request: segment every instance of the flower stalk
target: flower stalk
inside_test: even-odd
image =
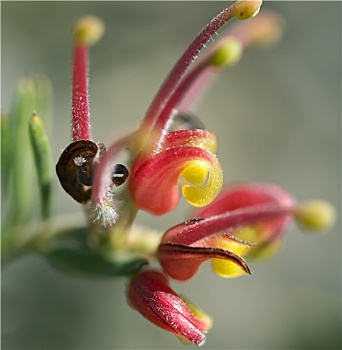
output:
[[[72,140],[74,141],[91,139],[90,120],[88,94],[88,52],[89,46],[97,42],[103,34],[104,28],[103,23],[97,17],[87,16],[78,21],[75,25],[74,32],[74,47],[72,95]]]

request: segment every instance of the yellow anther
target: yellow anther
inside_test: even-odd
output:
[[[210,58],[210,63],[214,66],[218,68],[222,68],[236,64],[240,59],[242,55],[242,45],[237,39],[233,38],[229,38],[223,42],[217,49]]]
[[[96,43],[101,37],[103,35],[105,26],[102,20],[95,16],[89,16],[91,15],[82,17],[75,23],[73,32],[74,34],[74,38],[75,42],[83,43],[88,45],[92,45]]]
[[[251,17],[254,17],[258,13],[261,6],[262,2],[261,0],[254,1],[244,0],[239,0],[233,5],[234,7],[234,17],[241,20],[247,19]]]
[[[300,225],[304,228],[308,230],[317,231],[327,230],[332,227],[335,222],[336,218],[336,211],[334,207],[329,203],[325,201],[321,200],[312,201],[300,204],[297,208],[295,212],[295,216]]]

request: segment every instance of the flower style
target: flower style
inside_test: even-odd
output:
[[[304,227],[313,230],[326,230],[334,221],[334,209],[327,203],[320,201],[298,204],[288,192],[278,186],[267,183],[236,184],[224,187],[222,191],[223,177],[221,165],[216,155],[217,141],[215,134],[201,127],[190,116],[192,106],[211,80],[222,70],[237,63],[246,47],[255,43],[270,43],[280,36],[282,23],[278,16],[272,13],[262,14],[246,23],[242,22],[232,26],[212,48],[198,58],[195,64],[190,67],[194,60],[213,35],[232,18],[247,19],[255,16],[259,11],[262,1],[244,1],[238,0],[215,17],[197,36],[172,69],[152,102],[139,128],[116,141],[107,148],[102,144],[91,140],[88,103],[87,62],[88,48],[99,39],[103,32],[103,23],[95,17],[85,17],[75,26],[72,104],[72,142],[61,155],[56,167],[57,174],[63,187],[74,199],[83,204],[90,222],[92,234],[98,236],[99,246],[89,247],[96,259],[108,253],[120,258],[124,257],[128,262],[127,266],[121,262],[125,276],[129,275],[127,290],[127,299],[130,305],[151,322],[163,329],[174,334],[184,341],[199,345],[204,343],[206,333],[211,326],[210,318],[184,298],[177,295],[169,286],[170,279],[184,281],[193,277],[203,261],[211,260],[214,272],[223,277],[234,277],[251,273],[245,259],[269,257],[276,252],[284,240],[285,232],[294,219]],[[140,230],[132,224],[138,210],[144,210],[154,215],[162,215],[172,210],[177,206],[180,196],[178,186],[187,202],[196,208],[191,219],[171,228],[160,237],[150,239],[146,230]],[[114,163],[115,157],[123,150],[128,151],[129,159],[127,166]],[[144,267],[151,259],[157,259],[163,271]],[[133,263],[136,257],[141,258],[137,263]],[[183,119],[190,127],[184,127]]]

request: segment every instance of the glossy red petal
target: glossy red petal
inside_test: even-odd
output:
[[[222,172],[219,162],[214,154],[200,147],[182,146],[176,147],[168,148],[147,158],[138,159],[133,163],[129,185],[132,198],[137,208],[145,210],[156,215],[162,215],[174,209],[179,200],[178,180],[181,173],[188,167],[192,165],[202,164],[206,164],[209,176],[209,180],[201,186],[196,186],[196,190],[200,192],[199,199],[205,201],[214,199],[221,188],[222,182]],[[190,184],[184,187],[191,187]]]

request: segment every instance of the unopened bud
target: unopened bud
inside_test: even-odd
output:
[[[210,58],[210,63],[214,66],[218,68],[222,68],[226,66],[231,66],[235,64],[240,60],[242,53],[242,45],[237,39],[233,38],[229,38],[223,42],[217,49]]]
[[[75,24],[73,32],[74,34],[74,38],[76,42],[80,42],[88,45],[92,45],[96,43],[100,39],[104,32],[105,27],[103,21],[97,17],[93,16],[84,16],[79,19]]]

